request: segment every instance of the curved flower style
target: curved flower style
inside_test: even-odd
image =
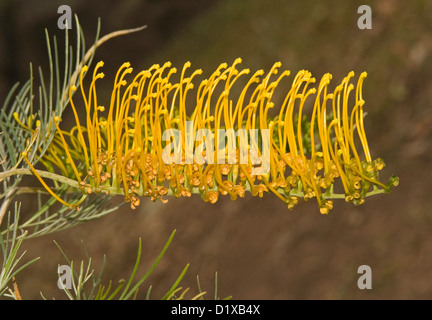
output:
[[[155,65],[138,73],[128,84],[126,77],[133,72],[129,63],[124,63],[117,71],[108,108],[99,106],[95,82],[105,76],[99,71],[104,62],[99,62],[93,72],[93,78],[87,92],[84,87],[83,78],[88,69],[85,65],[81,70],[80,89],[85,109],[85,118],[81,118],[72,96],[77,89],[74,85],[70,88],[69,97],[76,124],[70,132],[59,129],[60,117],[55,117],[52,122],[57,128],[57,135],[42,161],[50,171],[56,165],[63,175],[77,180],[84,194],[104,192],[114,194],[122,193],[133,209],[139,205],[141,196],[164,200],[165,195],[190,197],[192,193],[200,194],[205,201],[215,203],[220,195],[228,195],[233,199],[245,196],[245,190],[258,197],[270,192],[286,203],[289,209],[293,209],[299,198],[316,198],[321,213],[326,214],[333,208],[333,199],[342,198],[357,205],[362,204],[367,196],[388,191],[398,180],[392,177],[386,185],[379,181],[378,172],[385,166],[382,159],[372,159],[363,124],[364,117],[362,87],[367,72],[360,74],[355,85],[350,83],[354,76],[353,71],[331,92],[329,86],[332,75],[324,74],[316,88],[311,86],[317,81],[308,71],[302,70],[296,74],[280,106],[276,107],[273,98],[275,90],[281,87],[280,81],[291,74],[285,70],[275,79],[271,78],[278,73],[281,63],[276,62],[266,75],[262,69],[251,74],[249,69],[237,69],[242,59],[238,59],[230,66],[223,62],[207,79],[202,80],[194,90],[194,81],[203,71],[198,69],[188,75],[189,61],[182,68],[179,81],[170,81],[178,71],[168,62],[162,66]],[[233,93],[241,77],[247,78],[236,98]],[[264,168],[264,155],[268,161],[268,169],[255,172],[260,162]],[[257,130],[258,134],[249,139],[243,134]],[[223,130],[225,136],[218,135],[217,130]],[[309,100],[311,112],[307,114]]]

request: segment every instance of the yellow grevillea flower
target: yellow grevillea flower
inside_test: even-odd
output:
[[[291,87],[282,89],[281,81],[291,74],[286,70],[277,75],[282,63],[276,62],[268,73],[258,69],[254,74],[248,69],[238,69],[242,59],[236,59],[232,65],[222,64],[206,79],[196,82],[203,70],[188,71],[190,63],[185,64],[180,72],[168,62],[161,66],[155,65],[132,76],[133,70],[127,62],[119,68],[114,80],[109,105],[101,106],[95,83],[105,75],[100,72],[103,62],[97,64],[89,87],[85,88],[83,78],[88,69],[85,65],[81,71],[80,89],[84,105],[76,106],[72,97],[77,88],[73,85],[68,93],[76,124],[70,132],[60,130],[58,116],[52,122],[58,128],[57,135],[43,159],[45,166],[56,165],[64,175],[77,179],[84,193],[101,192],[123,194],[133,209],[139,205],[141,195],[165,201],[164,195],[187,196],[197,192],[206,202],[215,203],[220,195],[228,195],[233,199],[245,196],[245,190],[258,197],[272,192],[292,209],[298,202],[298,198],[316,198],[321,213],[326,214],[333,208],[333,199],[342,198],[355,204],[362,204],[366,196],[389,191],[394,181],[384,184],[378,180],[378,172],[385,166],[381,159],[372,159],[363,123],[364,118],[362,88],[366,73],[362,73],[353,84],[354,73],[350,72],[332,91],[329,86],[332,76],[326,73],[315,86],[316,80],[307,70],[300,70],[294,77]],[[266,155],[269,167],[258,174],[253,170],[263,166]],[[283,99],[281,105],[274,105],[275,90]],[[243,136],[239,132],[247,133],[258,130],[254,139]],[[238,134],[221,136],[216,132],[223,129]],[[85,108],[85,119],[79,116],[81,109]],[[180,78],[173,82],[176,73]],[[175,132],[180,134],[175,142]],[[264,137],[270,137],[266,145]]]

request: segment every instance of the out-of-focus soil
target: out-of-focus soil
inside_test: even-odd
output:
[[[200,279],[201,288],[208,291],[207,299],[213,297],[215,271],[218,276],[218,293],[221,298],[231,295],[237,299],[428,299],[432,297],[432,225],[431,212],[432,150],[430,145],[432,134],[432,15],[432,3],[428,1],[387,0],[359,2],[273,1],[241,1],[229,0],[207,1],[122,1],[112,5],[99,1],[66,1],[78,15],[89,39],[93,39],[97,18],[101,17],[103,34],[119,29],[148,25],[145,31],[110,41],[98,51],[96,59],[104,59],[106,79],[126,60],[137,70],[170,60],[180,69],[185,61],[192,61],[192,67],[212,71],[222,62],[229,63],[242,56],[244,68],[268,70],[276,60],[293,73],[306,68],[318,79],[327,71],[333,74],[332,84],[339,83],[349,71],[368,72],[364,87],[366,130],[373,157],[382,157],[388,166],[383,170],[383,181],[393,174],[400,176],[400,185],[389,194],[370,197],[362,206],[356,207],[343,201],[336,201],[330,215],[321,215],[314,201],[302,202],[292,211],[270,193],[261,199],[249,196],[235,201],[223,197],[214,205],[203,202],[199,196],[171,200],[166,204],[143,199],[141,206],[134,212],[127,207],[100,219],[60,232],[25,242],[26,258],[41,256],[40,260],[17,276],[23,299],[40,299],[40,291],[48,298],[63,299],[67,297],[57,288],[57,265],[65,263],[53,240],[77,263],[84,258],[82,241],[98,267],[105,253],[107,262],[104,278],[106,283],[128,277],[132,271],[140,237],[144,245],[140,275],[151,266],[172,231],[177,230],[174,240],[160,264],[145,284],[139,297],[143,298],[148,285],[153,285],[152,298],[161,298],[189,262],[190,266],[181,286],[191,288],[191,296],[198,291],[196,277]],[[28,62],[46,67],[43,27],[62,37],[57,27],[57,4],[50,2],[6,1],[0,7],[2,26],[0,32],[0,93],[3,98],[14,81],[28,79]],[[359,4],[370,4],[373,14],[372,30],[360,30],[357,26]],[[360,290],[357,286],[359,265],[370,265],[373,275],[372,290]],[[107,89],[113,83],[107,79]],[[31,201],[22,208],[30,208]]]

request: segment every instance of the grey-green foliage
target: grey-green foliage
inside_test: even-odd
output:
[[[142,250],[142,243],[140,238],[139,241],[137,256],[134,267],[128,280],[119,280],[117,286],[113,286],[111,279],[106,286],[102,284],[102,275],[107,262],[105,255],[100,270],[97,274],[92,264],[92,260],[84,246],[87,262],[81,261],[78,266],[64,253],[59,244],[55,243],[62,253],[71,271],[71,289],[64,287],[63,290],[69,300],[125,300],[136,299],[140,289],[145,282],[156,268],[172,241],[176,231],[174,230],[155,261],[143,276],[136,281],[136,276],[140,266]],[[161,300],[180,300],[186,298],[189,288],[184,289],[180,287],[180,283],[189,268],[189,264],[187,264],[175,281],[163,296]],[[198,279],[198,285],[199,293],[190,298],[192,299],[204,299],[206,292],[201,291]],[[151,284],[145,292],[144,299],[148,300],[152,299],[151,294],[152,287]],[[215,299],[219,299],[217,289],[217,275],[215,278]],[[47,298],[42,294],[43,299]]]
[[[122,300],[135,299],[139,289],[142,284],[148,277],[155,268],[161,259],[171,242],[175,233],[175,230],[169,238],[163,249],[152,266],[142,278],[133,286],[133,282],[139,266],[141,258],[142,248],[141,239],[139,239],[139,244],[136,262],[134,268],[128,281],[120,280],[117,286],[113,288],[111,280],[107,286],[102,285],[102,274],[106,264],[106,257],[104,256],[100,272],[97,275],[92,264],[92,259],[88,254],[87,250],[85,250],[87,261],[86,265],[83,260],[79,265],[79,271],[75,270],[75,262],[70,260],[57,243],[56,244],[66,260],[67,264],[72,271],[71,278],[72,289],[63,288],[65,295],[71,300],[110,300],[117,299]],[[151,285],[147,292],[146,297],[150,298]],[[170,297],[172,291],[174,291],[176,287],[168,292]],[[179,277],[180,281],[184,273]]]
[[[46,38],[49,68],[48,78],[44,73],[42,69],[38,68],[39,79],[37,88],[32,66],[30,63],[30,79],[19,89],[19,83],[14,86],[5,100],[0,113],[0,150],[1,172],[13,171],[19,167],[28,167],[21,157],[21,151],[30,150],[28,157],[31,164],[35,166],[44,155],[53,139],[56,129],[52,122],[54,116],[61,116],[69,102],[68,91],[71,85],[79,86],[78,73],[83,64],[91,64],[99,38],[100,22],[98,24],[94,45],[87,51],[84,34],[76,16],[76,38],[75,49],[69,42],[68,29],[65,29],[65,42],[63,67],[61,67],[59,50],[55,36],[51,38],[46,30]],[[0,213],[0,224],[7,210],[7,206],[13,197],[21,193],[37,193],[38,205],[34,213],[20,226],[29,230],[29,237],[37,236],[69,227],[92,217],[99,217],[115,209],[111,207],[105,211],[108,199],[103,197],[96,199],[85,199],[85,208],[80,214],[68,208],[50,210],[56,203],[52,197],[42,196],[45,192],[36,188],[31,189],[19,187],[22,175],[12,175],[2,179],[2,185],[0,197],[4,201]],[[55,191],[59,194],[67,193],[67,197],[74,199],[81,196],[80,190],[70,190],[54,181]],[[36,121],[40,123],[37,127]],[[63,73],[59,72],[63,68]]]
[[[30,62],[30,78],[22,86],[18,83],[11,89],[3,104],[0,114],[0,155],[2,162],[1,167],[2,171],[7,171],[17,167],[23,162],[20,152],[30,147],[34,152],[29,153],[29,159],[34,166],[39,161],[46,151],[54,136],[55,128],[52,124],[53,115],[61,116],[65,108],[68,104],[67,93],[68,88],[72,85],[78,86],[77,77],[73,76],[83,63],[91,63],[93,55],[89,57],[88,61],[84,61],[86,50],[84,34],[76,16],[77,36],[75,50],[69,43],[68,29],[65,29],[64,68],[62,75],[60,73],[60,60],[56,37],[51,38],[46,30],[46,38],[49,67],[48,82],[41,67],[38,68],[39,84],[37,88],[32,66]],[[20,180],[21,176],[14,176],[3,179],[3,192],[0,197],[4,197],[7,190],[17,185]],[[100,24],[98,24],[96,41],[99,35]],[[16,118],[27,126],[20,126]],[[36,121],[40,121],[40,126],[36,129]]]
[[[18,252],[26,236],[26,232],[19,234],[18,227],[20,205],[15,204],[15,209],[13,221],[14,228],[13,226],[11,230],[8,230],[12,223],[10,216],[12,215],[8,213],[7,226],[8,232],[4,235],[0,234],[0,245],[2,252],[2,263],[0,273],[0,297],[3,296],[10,297],[16,299],[18,298],[15,290],[11,288],[11,283],[16,274],[40,258],[35,258],[19,266],[21,260],[24,256],[25,252],[18,255]]]

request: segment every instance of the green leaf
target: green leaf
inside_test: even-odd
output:
[[[164,296],[162,299],[162,300],[166,300],[170,298],[174,293],[174,292],[179,284],[183,278],[189,267],[189,264],[187,264],[180,275],[170,289]]]
[[[151,267],[147,272],[138,282],[131,290],[130,292],[126,294],[126,289],[123,293],[120,298],[120,299],[124,299],[126,300],[130,298],[130,297],[140,286],[148,277],[151,274],[158,264],[168,248],[175,234],[176,230],[174,230],[170,236],[163,249],[159,255],[158,256],[156,260]],[[139,252],[139,258],[140,256],[140,250]],[[131,275],[134,276],[134,273]]]

